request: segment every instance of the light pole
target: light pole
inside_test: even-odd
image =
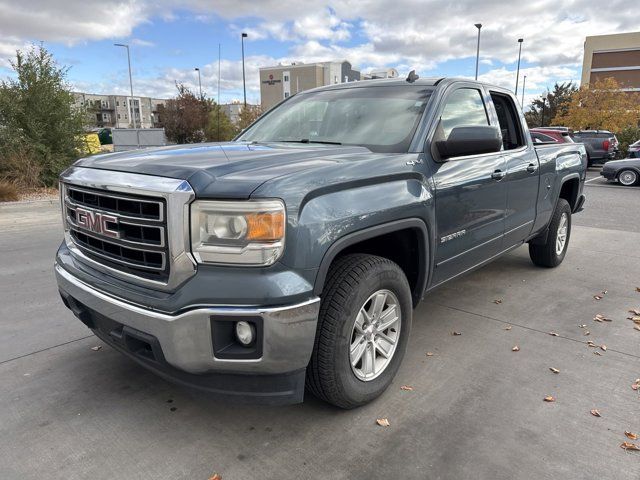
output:
[[[132,77],[131,67],[130,54],[129,45],[116,43],[114,46],[126,48],[127,52],[128,63],[129,77],[130,82],[131,106],[130,113],[132,120],[133,128],[136,129],[136,122],[134,110],[134,106]]]
[[[243,82],[244,104],[244,108],[246,109],[247,102],[246,101],[246,91],[245,70],[244,49],[244,38],[248,37],[248,34],[243,32],[241,35],[242,51],[242,60]]]
[[[475,72],[475,79],[476,81],[478,77],[479,59],[480,39],[480,37],[482,24],[480,23],[476,23],[475,26],[478,29],[477,44],[476,67]]]
[[[518,88],[519,72],[520,66],[521,54],[522,48],[523,38],[519,38],[518,40],[519,46],[519,51],[517,69],[517,77],[516,79],[515,94],[517,98]]]
[[[193,70],[197,71],[198,75],[199,89],[200,100],[204,99],[203,98],[202,94],[201,77],[200,69],[197,67]]]
[[[524,108],[524,98],[525,94],[526,80],[527,76],[525,74],[523,77],[522,94],[522,96],[521,107]]]

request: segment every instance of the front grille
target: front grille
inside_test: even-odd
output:
[[[71,240],[84,255],[97,262],[126,273],[153,280],[164,281],[169,277],[166,207],[165,199],[150,197],[124,194],[75,186],[70,184],[64,184],[64,201],[66,222]]]

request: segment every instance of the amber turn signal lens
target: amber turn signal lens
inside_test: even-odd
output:
[[[259,213],[246,215],[247,229],[246,240],[253,241],[265,241],[267,242],[281,240],[284,235],[284,223],[285,221],[283,212],[276,212],[274,213]]]

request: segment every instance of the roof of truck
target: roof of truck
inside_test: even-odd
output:
[[[356,81],[323,86],[301,92],[299,93],[304,93],[317,91],[350,88],[359,88],[377,86],[401,86],[414,85],[432,87],[440,85],[444,83],[463,82],[470,82],[479,84],[502,90],[502,88],[497,86],[471,79],[455,77],[420,77],[412,82],[408,82],[407,77],[401,77],[386,79],[376,79]]]

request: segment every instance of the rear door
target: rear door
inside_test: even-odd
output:
[[[506,163],[506,176],[504,180],[506,191],[505,230],[503,248],[508,248],[521,242],[531,233],[536,215],[536,208],[539,185],[539,163],[538,158],[533,148],[528,141],[523,126],[523,119],[515,103],[513,96],[505,92],[490,90],[492,109],[495,119],[501,130],[503,141],[503,157]]]
[[[433,163],[431,167],[435,184],[436,237],[435,266],[432,285],[436,285],[471,268],[497,254],[501,250],[506,202],[506,189],[503,180],[506,169],[506,161],[502,152],[454,157],[439,162],[432,148]],[[435,141],[446,139],[454,127],[490,124],[486,94],[475,84],[456,84],[445,93],[437,112],[438,123],[431,137],[431,146],[435,145]]]

